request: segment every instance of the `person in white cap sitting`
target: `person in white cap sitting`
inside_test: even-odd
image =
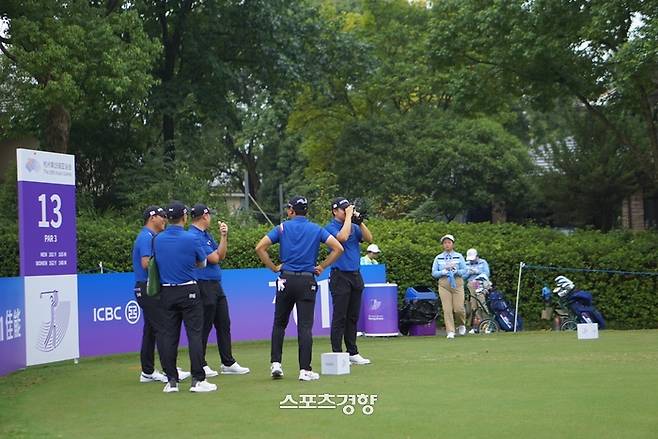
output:
[[[468,273],[465,261],[462,255],[453,249],[455,240],[454,236],[450,234],[445,234],[440,240],[443,247],[444,251],[435,257],[432,267],[432,276],[438,280],[438,287],[448,339],[454,339],[455,335],[455,317],[458,324],[458,331],[459,335],[466,335],[466,329],[465,324],[466,316],[464,302],[464,279]]]
[[[489,265],[485,259],[479,257],[477,250],[473,247],[467,251],[466,258],[466,264],[468,272],[467,276],[465,279],[470,295],[470,299],[469,303],[470,307],[468,314],[472,329],[468,332],[473,333],[477,332],[477,327],[483,318],[482,314],[483,310],[480,309],[476,297],[483,303],[485,299],[483,292],[477,292],[477,285],[472,281],[479,275],[484,274],[490,279],[490,272]]]
[[[375,244],[370,244],[365,251],[367,251],[366,255],[360,258],[360,265],[376,265],[380,263],[376,259],[379,255],[381,251],[380,251],[379,247]]]

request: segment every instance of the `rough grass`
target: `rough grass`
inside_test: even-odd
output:
[[[253,369],[247,376],[221,376],[210,380],[220,386],[218,393],[190,394],[188,382],[183,382],[179,394],[163,394],[161,383],[139,384],[139,357],[135,354],[81,360],[77,366],[70,362],[31,368],[0,378],[0,437],[77,438],[102,437],[112,438],[227,437],[256,438],[364,438],[509,437],[654,438],[658,429],[658,330],[637,331],[603,331],[599,340],[577,341],[574,333],[537,332],[468,336],[449,341],[442,337],[413,337],[359,340],[361,352],[373,360],[371,365],[353,367],[350,376],[324,376],[317,382],[297,382],[296,340],[287,341],[284,350],[284,379],[275,382],[269,378],[269,342],[237,343],[233,350],[240,363]],[[373,415],[365,416],[358,409],[349,417],[340,410],[281,410],[278,403],[289,393],[298,401],[300,395],[378,394]],[[319,371],[319,354],[328,350],[328,339],[315,339],[314,364]],[[212,366],[218,366],[215,348],[210,357]],[[181,364],[187,368],[186,352],[181,352]]]

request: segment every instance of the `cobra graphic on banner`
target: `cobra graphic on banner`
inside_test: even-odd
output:
[[[39,364],[79,357],[78,322],[77,275],[63,275],[61,276],[31,276],[25,278],[25,308],[29,319],[26,329],[26,361],[27,365]]]

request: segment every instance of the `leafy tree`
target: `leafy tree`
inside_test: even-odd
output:
[[[154,46],[144,33],[140,19],[136,12],[118,6],[117,2],[102,3],[77,0],[69,2],[29,0],[25,1],[5,0],[0,5],[0,18],[8,22],[8,37],[0,39],[0,49],[11,62],[0,64],[13,96],[3,110],[13,115],[11,122],[15,129],[38,133],[45,148],[61,152],[68,152],[72,126],[89,114],[113,112],[135,116],[136,112],[143,111],[143,99],[153,82],[149,72],[154,52]]]
[[[563,105],[560,112],[545,114],[529,113],[532,137],[541,145],[538,153],[546,159],[546,168],[534,179],[541,189],[539,204],[547,209],[539,219],[558,225],[594,226],[603,230],[608,230],[618,224],[621,203],[626,194],[630,193],[637,188],[636,174],[637,160],[630,148],[620,148],[615,138],[609,136],[604,126],[580,105],[569,104],[567,100]],[[636,124],[636,132],[641,132],[638,119],[629,119],[628,125]]]
[[[483,71],[507,86],[508,93],[527,96],[538,109],[549,110],[560,96],[577,100],[618,145],[620,149],[630,148],[636,157],[650,156],[638,169],[638,176],[649,174],[654,185],[658,179],[658,125],[656,120],[658,84],[656,80],[658,62],[658,7],[655,2],[618,0],[605,0],[594,2],[586,0],[562,1],[541,0],[527,1],[523,0],[470,2],[450,0],[435,4],[435,19],[443,25],[433,27],[436,62]],[[634,139],[630,130],[637,125],[627,123],[632,117],[641,120],[644,136]]]

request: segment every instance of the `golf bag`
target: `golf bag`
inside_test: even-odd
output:
[[[514,311],[504,299],[503,295],[499,291],[493,290],[488,293],[487,298],[487,304],[501,330],[509,332],[514,330]],[[517,331],[522,329],[523,325],[523,321],[521,317],[517,316],[516,327]]]
[[[602,315],[598,309],[594,307],[591,293],[584,291],[575,291],[567,296],[567,305],[572,312],[576,315],[579,323],[598,323],[599,329],[605,329],[605,321]]]

